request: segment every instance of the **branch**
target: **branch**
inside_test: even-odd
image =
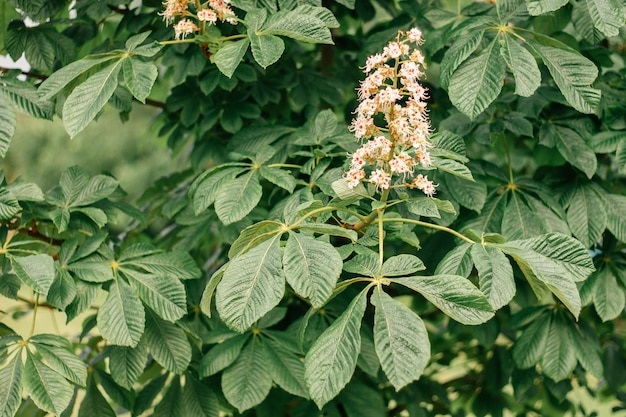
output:
[[[48,78],[48,76],[40,73],[29,71],[24,71],[17,68],[8,68],[0,66],[0,75],[4,74],[12,70],[20,70],[21,75],[24,75],[28,77],[44,81]],[[166,103],[164,102],[151,99],[147,98],[143,104],[154,107],[164,110],[166,109]],[[139,100],[134,99],[136,102],[141,103]]]

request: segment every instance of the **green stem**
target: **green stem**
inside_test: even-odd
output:
[[[237,35],[233,35],[219,38],[219,41],[228,41],[238,39],[246,38],[248,36],[244,34],[239,34]]]
[[[39,300],[39,294],[37,294],[33,308],[33,315],[31,327],[30,332],[28,338],[29,340],[34,334],[35,329]]]
[[[365,219],[365,217],[354,211],[341,207],[328,206],[317,209],[313,210],[307,213],[291,225],[290,226],[292,229],[296,227],[305,220],[310,217],[316,214],[321,213],[328,211],[342,211],[347,213],[353,215],[361,220]]]
[[[378,226],[379,248],[379,273],[381,273],[384,260],[384,227],[383,229],[384,221],[384,209],[380,209],[378,212]]]
[[[301,169],[302,167],[301,165],[291,164],[273,163],[275,164],[270,164],[266,166],[269,168],[277,167],[288,168]]]
[[[196,42],[195,38],[188,38],[186,39],[174,40],[164,41],[160,41],[159,44],[164,45],[174,44],[183,43],[194,43]]]
[[[514,182],[511,159],[510,150],[507,137],[505,135],[504,138],[504,145],[507,158],[507,161],[509,173],[509,181],[512,186],[514,184]]]
[[[462,234],[454,230],[447,227],[425,222],[417,220],[410,219],[404,218],[389,218],[381,220],[385,223],[390,222],[400,222],[413,224],[433,229],[444,231],[453,235],[459,238],[468,243],[474,244],[475,242]]]

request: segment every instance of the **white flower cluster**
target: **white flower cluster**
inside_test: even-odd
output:
[[[199,22],[204,22],[204,24],[216,24],[218,20],[227,22],[236,26],[237,22],[236,16],[230,5],[230,0],[210,0],[200,5],[195,15],[188,9],[188,4],[196,2],[192,0],[167,0],[163,3],[164,9],[160,14],[168,25],[172,24],[177,16],[181,18],[174,26],[176,40],[183,39],[187,36],[199,30],[198,25],[186,17],[194,18]]]
[[[345,174],[350,187],[355,187],[366,178],[365,166],[372,166],[368,181],[383,191],[391,186],[392,175],[402,176],[404,182],[413,176],[415,167],[429,168],[431,162],[429,150],[430,124],[426,107],[427,91],[418,81],[424,74],[425,64],[423,55],[417,47],[423,43],[421,31],[417,27],[405,32],[399,32],[397,39],[384,47],[383,52],[368,57],[364,70],[367,76],[358,89],[359,104],[356,110],[356,117],[352,120],[350,129],[358,140],[367,140],[351,157],[350,170]],[[419,189],[430,197],[435,193],[435,185],[425,176],[418,174],[407,186]],[[380,127],[375,124],[374,116],[383,115],[386,127]]]

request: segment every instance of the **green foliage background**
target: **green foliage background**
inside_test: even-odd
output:
[[[172,40],[174,30],[162,21],[160,1],[0,0],[0,47],[15,60],[24,53],[32,71],[3,70],[0,79],[0,153],[8,164],[0,180],[0,295],[13,306],[0,312],[0,416],[52,415],[269,416],[594,415],[595,404],[617,416],[626,409],[626,354],[624,316],[626,281],[626,90],[624,2],[620,0],[377,1],[373,0],[232,0],[238,24],[201,25],[185,39]],[[438,184],[434,199],[406,187],[380,193],[370,183],[349,189],[343,176],[347,155],[358,147],[348,128],[365,59],[412,26],[423,30],[433,149],[432,169],[423,172]],[[40,154],[59,165],[70,136],[92,150],[53,177],[37,178],[41,163],[12,136],[26,118],[61,120],[68,136],[45,145]],[[44,309],[59,311],[80,334],[67,337],[35,326]],[[137,152],[147,140],[166,144],[176,158],[166,164],[157,153],[139,160]],[[114,110],[126,124],[89,138],[92,125],[109,127]],[[111,162],[101,151],[103,142],[121,145]],[[24,329],[7,326],[8,315],[29,320]],[[26,179],[15,179],[11,164],[27,166]],[[192,13],[210,3],[184,2]],[[125,166],[133,169],[132,180],[124,180]]]

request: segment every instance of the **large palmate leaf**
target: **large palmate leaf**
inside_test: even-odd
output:
[[[12,359],[2,365],[4,366],[0,370],[0,416],[5,417],[11,417],[15,415],[22,401],[21,393],[22,389],[21,380],[22,382],[23,364],[21,354],[21,350],[18,350],[18,354],[14,355]]]
[[[23,386],[25,391],[39,408],[48,412],[58,415],[64,411],[68,406],[71,400],[73,393],[73,389],[70,383],[61,375],[46,365],[38,359],[29,351],[27,351],[26,361],[23,372]]]
[[[481,290],[487,297],[493,309],[496,310],[508,304],[514,297],[516,289],[513,273],[510,263],[502,251],[498,249],[477,244],[472,247],[471,254],[479,276],[479,286]]]
[[[576,51],[553,39],[537,35],[537,41],[529,41],[532,48],[539,54],[560,90],[570,105],[580,112],[585,113],[594,113],[599,105],[601,95],[600,90],[591,87],[598,74],[596,66],[589,60]]]
[[[222,376],[222,388],[224,395],[229,402],[242,412],[262,402],[269,393],[272,385],[272,380],[268,365],[262,345],[258,339],[254,339],[248,343],[232,366],[225,370]]]
[[[551,323],[551,315],[545,314],[538,319],[532,322],[522,333],[517,340],[512,350],[512,355],[516,365],[520,368],[529,368],[536,365],[544,354],[547,342],[547,338]]]
[[[146,309],[146,320],[145,343],[155,360],[168,370],[181,375],[187,368],[191,359],[191,347],[184,330],[172,323],[164,320],[159,317],[150,309]]]
[[[63,119],[66,130],[71,137],[75,136],[87,126],[99,113],[111,97],[118,85],[118,78],[121,68],[121,61],[118,61],[101,69],[75,88],[65,102],[63,109]]]
[[[498,40],[494,39],[479,55],[464,62],[452,75],[450,79],[449,92],[450,98],[455,107],[465,114],[471,119],[475,118],[492,103],[499,94],[502,88],[505,69],[505,64],[500,53],[500,45]]]
[[[567,0],[526,0],[526,5],[528,10],[531,15],[538,15],[554,11],[559,9],[569,2]]]
[[[290,393],[304,398],[308,398],[308,393],[304,378],[304,364],[299,356],[285,348],[281,342],[270,338],[264,338],[264,343],[267,347],[265,354],[269,365],[269,371],[272,376],[273,381],[286,391]]]
[[[416,276],[393,279],[394,282],[418,292],[450,317],[461,323],[471,325],[484,323],[494,315],[493,310],[486,296],[468,280],[462,276],[441,274],[433,276]]]
[[[349,381],[355,369],[360,349],[361,341],[360,330],[361,322],[366,306],[366,292],[361,292],[350,304],[334,323],[316,340],[307,353],[305,360],[305,379],[311,397],[320,408],[337,395]]]
[[[475,30],[465,36],[462,36],[452,44],[452,45],[446,52],[441,62],[440,81],[443,88],[448,88],[449,81],[451,76],[461,63],[467,59],[477,48],[482,40],[485,30]]]
[[[215,374],[229,366],[237,359],[244,345],[249,338],[249,334],[244,334],[229,338],[210,349],[200,362],[198,370],[200,378],[204,378]]]
[[[580,240],[586,247],[591,247],[596,243],[604,231],[607,225],[607,214],[603,203],[601,199],[590,185],[585,183],[577,184],[571,197],[567,213],[567,220],[570,228],[574,236]]]
[[[385,260],[382,266],[381,274],[386,277],[409,275],[426,268],[421,260],[417,256],[406,254],[402,254],[400,255],[393,256]]]
[[[597,276],[594,280],[593,295],[593,300],[596,311],[602,320],[607,321],[612,320],[619,316],[624,310],[626,303],[626,296],[623,290],[618,284],[618,280],[612,265],[608,265],[596,272]]]
[[[278,61],[278,60],[283,54],[285,47],[284,41],[279,37],[271,35],[258,36],[256,33],[248,31],[248,35],[251,43],[251,48],[254,59],[261,67],[266,68]]]
[[[258,203],[262,195],[262,188],[259,182],[259,175],[257,171],[253,170],[246,174],[230,181],[225,182],[219,189],[215,202],[215,210],[220,220],[226,225],[240,220],[248,214]]]
[[[87,378],[87,365],[81,359],[71,352],[62,347],[47,344],[32,342],[36,347],[38,352],[49,367],[70,381],[77,385],[86,386]]]
[[[206,385],[192,377],[187,376],[182,396],[182,407],[185,415],[197,417],[219,417],[220,413],[219,401],[214,392]]]
[[[574,166],[578,168],[586,174],[588,178],[592,178],[596,171],[597,165],[597,161],[595,153],[582,136],[576,131],[567,127],[556,125],[549,125],[546,130],[554,141],[558,150],[565,159]]]
[[[381,368],[397,391],[420,377],[430,357],[430,343],[426,329],[420,317],[403,304],[393,299],[377,286],[372,296],[372,303],[376,306],[374,321],[374,339],[376,352],[380,360]]]
[[[125,388],[130,389],[136,380],[143,371],[148,358],[148,354],[145,344],[141,342],[134,348],[122,346],[111,346],[109,358],[109,366],[112,378],[116,383]]]
[[[515,93],[524,97],[530,97],[537,89],[541,82],[541,75],[536,60],[528,50],[520,45],[516,38],[508,34],[504,34],[503,39],[503,46],[502,50],[504,58],[515,79]]]
[[[11,105],[3,99],[0,102],[0,158],[4,158],[9,148],[10,143],[14,133],[17,121],[15,111]],[[2,209],[0,209],[0,216],[2,216]],[[3,218],[8,216],[4,215]]]
[[[586,4],[594,26],[608,37],[614,36],[618,36],[620,28],[624,26],[624,21],[625,17],[624,12],[624,4],[619,0],[586,0]]]
[[[150,93],[158,75],[158,70],[155,64],[149,62],[145,62],[135,58],[124,59],[122,66],[122,70],[126,86],[137,100],[143,103]]]
[[[116,413],[115,412],[107,400],[100,391],[96,382],[92,379],[87,389],[85,397],[81,400],[78,415],[80,417],[115,417]]]
[[[250,40],[246,38],[236,41],[227,43],[216,52],[213,59],[219,71],[230,79],[241,62],[250,44]]]
[[[336,249],[330,244],[302,234],[290,232],[283,256],[284,271],[286,279],[296,293],[311,300],[313,307],[320,308],[329,298],[342,271],[343,261]]]
[[[120,270],[129,280],[130,285],[134,289],[141,300],[152,309],[161,317],[166,320],[175,321],[181,318],[186,312],[186,294],[184,286],[178,279],[159,275],[155,275],[145,274],[134,271],[128,269],[120,268]]]
[[[132,288],[122,279],[118,278],[111,284],[107,298],[100,308],[97,317],[98,327],[104,338],[116,345],[133,347],[137,345],[144,331],[145,321],[144,307]]]
[[[53,259],[49,255],[43,254],[21,257],[15,256],[10,256],[11,265],[16,276],[23,282],[30,287],[36,292],[45,296],[52,284],[55,275]]]
[[[304,42],[333,44],[331,34],[324,22],[314,15],[302,14],[297,11],[282,10],[270,16],[263,26],[260,31],[256,31],[258,35],[273,35],[286,36]]]
[[[540,362],[543,372],[549,377],[557,382],[567,378],[571,372],[575,369],[577,362],[574,346],[577,342],[571,338],[571,334],[568,330],[568,324],[558,319],[553,319],[550,323],[545,350]]]
[[[514,258],[522,271],[532,285],[534,280],[538,280],[546,285],[568,308],[577,317],[581,307],[580,297],[575,282],[585,280],[595,269],[589,253],[579,241],[568,236],[557,233],[551,233],[531,239],[508,242],[507,244],[498,245],[501,250]]]
[[[216,305],[220,316],[228,326],[240,332],[245,331],[256,321],[277,305],[282,298],[285,288],[285,278],[282,270],[280,249],[278,236],[275,236],[232,260],[221,281],[217,286],[216,297]]]

